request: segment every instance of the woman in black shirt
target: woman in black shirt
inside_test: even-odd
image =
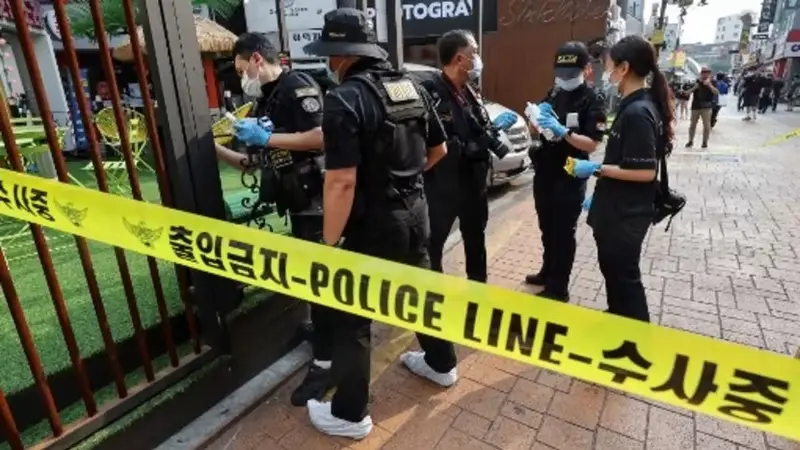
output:
[[[610,49],[606,58],[606,79],[615,86],[623,97],[610,132],[603,164],[581,160],[574,166],[574,175],[578,177],[599,176],[594,195],[590,202],[588,222],[592,228],[596,242],[600,269],[605,279],[609,313],[649,322],[649,313],[639,267],[642,244],[654,217],[654,205],[657,186],[656,176],[657,160],[673,137],[674,111],[666,79],[658,69],[655,51],[651,44],[640,36],[626,36]],[[646,87],[646,78],[652,73],[651,89]]]

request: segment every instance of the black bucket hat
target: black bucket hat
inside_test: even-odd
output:
[[[367,57],[384,60],[388,58],[388,54],[377,42],[377,38],[372,23],[361,10],[350,8],[340,8],[327,13],[324,18],[324,23],[320,39],[304,46],[304,51],[309,54],[325,57],[336,56],[354,56]]]

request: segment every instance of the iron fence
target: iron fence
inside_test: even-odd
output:
[[[128,255],[120,248],[113,247],[113,258],[127,309],[127,317],[133,330],[130,348],[135,348],[135,357],[121,351],[109,321],[108,296],[101,288],[89,243],[81,237],[72,237],[101,339],[105,365],[99,376],[86,367],[93,355],[82,355],[69,309],[70,299],[65,296],[46,233],[37,225],[27,224],[31,236],[70,363],[65,391],[78,392],[77,398],[55,390],[47,377],[52,375],[44,365],[26,309],[28,286],[22,289],[15,283],[4,248],[0,248],[0,285],[33,381],[27,390],[35,393],[42,408],[22,404],[32,396],[13,400],[21,394],[2,390],[4,380],[0,376],[0,425],[6,442],[12,450],[23,449],[23,442],[43,448],[67,448],[103,425],[146,400],[193,369],[219,342],[218,317],[204,308],[215,294],[225,296],[231,291],[210,277],[173,266],[184,314],[179,326],[186,329],[184,336],[176,339],[175,318],[170,316],[162,272],[155,258],[147,257],[146,267],[157,310],[159,332],[154,334],[144,324]],[[150,73],[156,74],[153,79],[157,95],[168,102],[170,96],[178,97],[175,86],[168,83],[169,78],[180,76],[202,85],[202,72],[194,70],[191,59],[174,65],[175,53],[159,51],[158,47],[180,46],[181,42],[170,41],[163,9],[172,7],[172,20],[191,18],[191,5],[186,1],[141,0],[140,6],[150,52],[148,72],[137,30],[137,18],[132,0],[120,0],[123,4],[137,79],[143,102],[143,115],[146,122],[148,147],[161,201],[164,205],[212,215],[193,202],[177,200],[173,190],[196,192],[199,183],[218,190],[209,197],[221,199],[220,185],[206,181],[217,169],[207,142],[211,138],[210,123],[202,118],[209,112],[184,108],[178,117],[169,118],[162,105],[161,124],[166,128],[193,120],[196,136],[206,136],[206,159],[192,164],[206,164],[205,172],[196,170],[188,176],[180,173],[189,140],[177,138],[167,130],[167,145],[162,145],[155,103],[150,93]],[[125,169],[127,181],[127,190],[134,199],[144,201],[137,153],[132,147],[126,115],[121,99],[99,0],[89,0],[103,74],[108,86],[116,129],[119,134],[121,163],[111,168],[102,148],[87,95],[81,83],[80,67],[65,7],[65,0],[55,0],[53,4],[56,22],[61,35],[66,68],[73,81],[78,112],[85,127],[91,171],[98,190],[112,192],[108,171]],[[29,17],[31,7],[22,0],[8,0],[22,53],[58,181],[65,183],[77,182],[62,152],[62,139],[52,113],[36,53]],[[8,167],[20,172],[27,171],[29,155],[16,135],[5,97],[0,99],[0,125]],[[38,420],[47,420],[50,437],[34,443],[22,433]],[[59,411],[75,400],[83,403],[84,420],[65,423]],[[98,402],[96,394],[106,381],[114,387],[116,401]],[[139,365],[145,380],[133,385],[125,378]],[[159,371],[153,364],[160,350],[168,357],[168,368]],[[179,39],[196,40],[194,32]],[[203,324],[203,337],[198,326],[198,317]],[[103,267],[99,269],[105,274],[113,268]]]

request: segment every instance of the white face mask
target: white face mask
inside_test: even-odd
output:
[[[261,83],[258,78],[259,77],[252,78],[244,71],[242,78],[241,85],[243,93],[248,96],[253,97],[261,97],[263,94],[261,88]]]
[[[473,68],[469,71],[469,75],[472,80],[476,80],[481,76],[483,68],[483,64],[482,60],[480,56],[476,54],[473,58]]]
[[[618,91],[621,80],[617,81],[615,81],[611,80],[611,72],[604,72],[602,78],[604,85],[610,86],[614,89]]]
[[[583,74],[570,79],[566,79],[557,77],[555,79],[555,86],[560,89],[567,91],[573,91],[579,87],[584,83],[584,78]]]
[[[340,65],[336,70],[331,69],[330,67],[330,63],[328,60],[326,63],[326,67],[327,77],[336,84],[341,84],[340,76],[338,72],[343,62]]]

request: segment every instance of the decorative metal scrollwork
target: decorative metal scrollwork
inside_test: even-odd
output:
[[[268,159],[263,151],[258,151],[248,148],[246,157],[241,160],[241,164],[246,169],[242,171],[240,179],[242,185],[250,191],[255,196],[246,196],[241,201],[241,206],[249,212],[249,218],[246,224],[248,226],[254,225],[260,229],[267,228],[270,232],[274,231],[272,227],[268,222],[266,216],[272,212],[272,207],[261,200],[260,195],[260,183],[259,174],[261,170],[270,169],[269,163]]]

